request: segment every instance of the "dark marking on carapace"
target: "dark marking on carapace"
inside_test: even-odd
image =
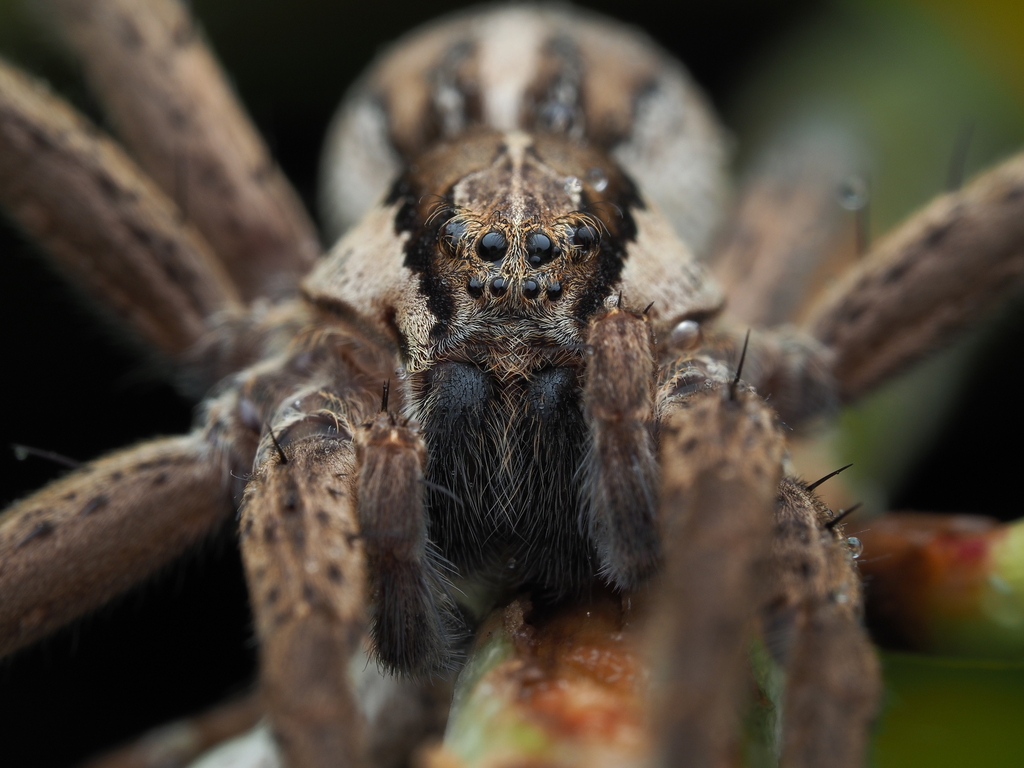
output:
[[[602,219],[607,230],[602,236],[597,257],[597,266],[588,286],[581,293],[573,309],[574,316],[581,322],[586,322],[601,306],[619,281],[628,253],[628,244],[635,242],[638,230],[633,214],[633,210],[644,210],[646,206],[634,182],[624,173],[620,173],[618,181],[622,183],[614,192],[613,197],[599,200],[591,198],[585,189],[583,195],[583,210]]]
[[[54,524],[48,521],[42,521],[35,524],[18,542],[16,548],[21,548],[30,542],[34,540],[52,535],[55,529]]]
[[[422,137],[426,144],[432,143],[453,129],[461,132],[482,122],[483,113],[481,96],[476,81],[473,59],[477,55],[476,40],[465,38],[451,43],[441,60],[428,75],[431,82],[431,91],[434,97],[431,101],[431,108],[425,124],[421,127]],[[436,98],[443,93],[445,98]]]
[[[436,217],[429,225],[424,222],[419,209],[419,201],[424,191],[416,189],[408,177],[403,176],[396,181],[386,199],[387,204],[401,203],[394,220],[394,230],[397,235],[408,233],[405,249],[404,265],[417,275],[420,285],[420,293],[426,298],[427,306],[437,321],[430,334],[435,338],[445,333],[450,324],[455,310],[453,297],[449,295],[446,283],[438,273],[436,263],[438,232],[448,219],[443,216]],[[450,204],[452,199],[449,191],[443,198],[445,204]]]
[[[101,494],[89,500],[82,508],[79,514],[83,516],[89,515],[97,511],[106,506],[109,502],[109,498],[105,495]]]
[[[566,134],[583,128],[585,111],[583,103],[584,91],[582,86],[584,66],[582,56],[576,41],[570,35],[556,34],[550,38],[542,49],[544,70],[531,89],[526,106],[529,111],[526,122],[539,131]]]

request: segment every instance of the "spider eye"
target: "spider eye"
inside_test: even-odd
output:
[[[495,231],[491,231],[484,235],[479,241],[477,250],[481,258],[487,261],[497,261],[504,257],[507,247],[507,243],[506,239],[502,233]]]
[[[527,236],[526,243],[526,247],[527,259],[532,266],[536,267],[552,260],[556,253],[556,249],[550,238],[545,234],[538,232],[534,232]]]
[[[599,233],[596,228],[587,224],[575,228],[572,240],[573,244],[584,249],[589,249],[599,241]]]
[[[450,255],[455,255],[457,251],[459,242],[463,237],[466,231],[465,223],[457,219],[452,219],[440,227],[438,234],[438,242],[441,249]]]
[[[473,298],[478,298],[482,295],[484,287],[484,282],[478,277],[474,276],[469,279],[467,286],[467,291]]]
[[[458,219],[454,219],[447,222],[442,229],[443,235],[451,241],[456,242],[462,238],[466,231],[466,226],[464,222]]]

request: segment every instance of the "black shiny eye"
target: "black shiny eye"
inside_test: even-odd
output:
[[[546,291],[549,299],[553,301],[558,300],[562,294],[562,287],[559,281],[553,281],[548,286]]]
[[[507,247],[507,242],[503,234],[495,230],[484,235],[480,240],[478,244],[478,252],[481,258],[487,261],[497,261],[504,257]]]
[[[464,222],[458,219],[452,219],[445,224],[442,229],[443,235],[452,242],[456,242],[462,238],[466,230],[466,226]]]
[[[467,292],[472,296],[476,298],[482,295],[484,286],[484,282],[478,277],[471,277],[467,285]]]
[[[508,285],[508,281],[505,279],[497,276],[491,283],[490,289],[492,294],[496,296],[501,296],[507,291]]]
[[[578,246],[584,249],[588,249],[594,245],[599,239],[599,232],[595,227],[585,224],[576,228],[573,237],[573,243]]]
[[[528,279],[523,282],[522,287],[523,294],[525,298],[532,299],[536,298],[539,292],[539,284],[534,280]]]
[[[441,252],[449,256],[457,256],[459,243],[465,234],[466,230],[465,222],[454,216],[444,223],[440,225],[437,235],[438,246]]]
[[[538,266],[551,260],[554,256],[556,250],[550,238],[546,235],[538,231],[527,236],[526,243],[526,247],[527,259],[532,266]]]

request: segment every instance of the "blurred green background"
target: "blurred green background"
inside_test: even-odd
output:
[[[683,59],[704,85],[734,134],[739,171],[780,131],[811,120],[845,125],[863,148],[863,172],[871,188],[870,229],[877,236],[945,187],[956,142],[970,133],[964,166],[969,175],[1024,146],[1024,4],[1017,0],[813,0],[688,2],[674,4],[670,21],[664,2],[584,3],[640,26]],[[111,608],[0,667],[0,765],[61,767],[150,726],[211,704],[252,679],[254,654],[236,553],[228,530],[200,554]],[[855,461],[853,484],[869,509],[905,508],[983,512],[1009,519],[1020,515],[1016,480],[1018,453],[1004,449],[1024,425],[1019,383],[1024,377],[1024,305],[1017,301],[963,341],[846,414],[830,441],[839,462]],[[25,443],[85,460],[137,438],[187,429],[192,405],[178,396],[158,365],[140,360],[132,341],[118,336],[40,263],[16,232],[0,230],[0,324],[10,332],[5,344],[7,403],[0,444]],[[391,39],[460,3],[361,3],[318,0],[195,0],[190,4],[279,161],[312,208],[319,145],[334,107],[359,70]],[[883,767],[1024,766],[1024,669],[886,654],[887,696],[873,760]],[[102,116],[83,85],[75,63],[64,58],[44,23],[42,3],[0,0],[0,53],[41,75],[102,125]],[[0,456],[0,502],[8,502],[59,473],[55,467]]]

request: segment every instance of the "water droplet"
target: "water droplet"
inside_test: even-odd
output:
[[[699,324],[693,320],[683,320],[675,326],[670,335],[669,342],[673,347],[677,347],[688,348],[694,344],[699,337],[700,331]]]
[[[863,544],[859,538],[853,536],[847,538],[846,543],[851,554],[852,558],[856,559],[860,557],[863,551]]]
[[[579,178],[575,176],[567,176],[564,181],[564,189],[567,195],[577,195],[581,193],[582,189],[582,184]]]
[[[588,170],[587,174],[588,180],[595,191],[602,192],[608,187],[608,178],[604,171],[598,167],[593,167]]]
[[[517,560],[513,557],[508,560],[507,565],[508,570],[514,570],[517,566]]]
[[[840,206],[847,210],[854,211],[861,210],[867,205],[869,198],[868,186],[866,180],[860,176],[850,176],[840,186],[838,193],[838,198]]]

